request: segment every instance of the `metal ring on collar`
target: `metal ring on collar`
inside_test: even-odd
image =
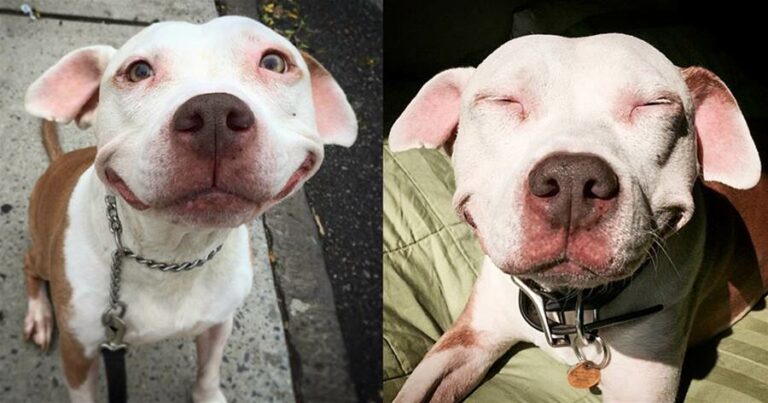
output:
[[[603,369],[609,364],[610,360],[610,351],[604,341],[600,336],[596,335],[592,335],[594,343],[598,345],[603,357],[600,363],[594,365],[598,369]],[[587,346],[592,343],[588,341],[580,338],[581,343],[576,342],[572,343],[573,348],[576,355],[580,363],[581,362],[588,361],[593,362],[590,360],[588,360],[581,350],[582,348]]]

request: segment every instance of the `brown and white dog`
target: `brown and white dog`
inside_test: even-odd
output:
[[[599,334],[612,352],[610,363],[603,369],[600,385],[605,401],[672,402],[676,396],[682,362],[687,347],[715,335],[741,318],[768,288],[768,180],[761,172],[760,158],[736,101],[724,83],[710,71],[697,67],[679,69],[649,44],[627,35],[612,34],[572,39],[534,34],[505,43],[477,67],[446,70],[427,82],[393,126],[388,142],[394,152],[419,147],[451,149],[456,178],[455,207],[474,231],[487,257],[464,312],[422,360],[396,397],[396,402],[455,401],[467,395],[483,378],[490,366],[516,342],[533,342],[570,366],[578,362],[572,348],[551,347],[522,317],[518,304],[519,287],[509,278],[512,274],[550,290],[579,290],[603,285],[636,274],[629,286],[600,311],[606,318],[662,303],[662,312],[600,330]]]
[[[234,313],[251,289],[252,277],[248,229],[244,225],[297,189],[320,168],[324,144],[352,145],[358,132],[355,115],[339,85],[317,61],[265,26],[244,17],[223,17],[201,25],[167,21],[145,28],[119,49],[106,46],[85,47],[67,54],[29,87],[25,108],[35,116],[59,122],[76,121],[80,127],[94,126],[98,146],[62,154],[50,123],[44,125],[46,148],[53,162],[35,186],[30,202],[29,222],[32,244],[26,256],[26,276],[29,301],[23,332],[43,349],[49,346],[53,325],[51,304],[45,286],[48,281],[59,332],[63,366],[72,402],[94,402],[99,348],[105,333],[99,318],[108,304],[110,256],[115,247],[106,218],[104,198],[107,193],[119,195],[117,204],[123,225],[123,243],[139,254],[158,261],[183,262],[200,258],[221,243],[222,251],[203,267],[180,273],[157,272],[130,260],[124,263],[120,298],[127,304],[125,342],[135,345],[183,335],[197,335],[198,376],[193,389],[194,401],[225,401],[219,386],[219,368]]]

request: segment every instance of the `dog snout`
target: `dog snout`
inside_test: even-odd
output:
[[[558,227],[573,228],[581,228],[597,222],[606,215],[616,209],[619,192],[619,181],[614,171],[606,161],[598,156],[585,154],[569,154],[561,153],[549,156],[540,162],[531,170],[528,180],[528,190],[531,196],[530,202],[539,206],[538,211],[552,224]]]
[[[239,98],[233,95],[225,93],[213,93],[193,96],[178,108],[173,117],[171,123],[174,139],[186,147],[199,154],[212,155],[217,152],[223,152],[252,135],[252,129],[255,125],[255,117],[249,106]]]

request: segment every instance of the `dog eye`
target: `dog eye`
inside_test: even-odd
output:
[[[281,55],[274,53],[271,53],[264,55],[260,62],[260,67],[277,73],[283,73],[286,71],[287,63]]]
[[[142,61],[138,61],[131,65],[128,69],[128,77],[131,82],[138,82],[146,79],[151,77],[154,73],[152,67],[146,62]]]
[[[477,226],[473,217],[469,211],[467,207],[470,196],[468,195],[463,198],[459,203],[456,209],[461,218],[469,225],[476,230]]]
[[[649,102],[647,102],[641,106],[648,106],[665,105],[669,105],[673,103],[671,100],[664,98],[660,98]]]

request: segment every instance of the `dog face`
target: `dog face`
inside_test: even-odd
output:
[[[528,36],[510,41],[490,55],[478,68],[453,69],[439,74],[424,86],[392,128],[390,145],[394,151],[420,146],[445,146],[452,154],[456,178],[454,204],[459,214],[472,226],[485,252],[500,269],[510,274],[531,278],[548,287],[588,288],[627,277],[645,261],[653,245],[686,225],[694,210],[692,187],[702,168],[704,179],[719,181],[737,188],[751,187],[760,179],[760,161],[744,120],[732,95],[716,76],[703,68],[679,69],[649,44],[625,35],[611,34],[575,39],[547,36]]]
[[[27,94],[26,107],[33,115],[62,122],[76,120],[81,127],[93,124],[98,140],[95,168],[100,179],[134,208],[155,213],[173,222],[208,227],[232,227],[248,221],[291,193],[316,172],[323,160],[323,144],[351,145],[355,141],[357,126],[355,116],[341,89],[327,71],[310,56],[300,52],[287,40],[256,21],[241,17],[222,17],[201,25],[178,22],[166,22],[155,24],[141,31],[118,50],[105,46],[83,48],[69,54],[31,85]]]

